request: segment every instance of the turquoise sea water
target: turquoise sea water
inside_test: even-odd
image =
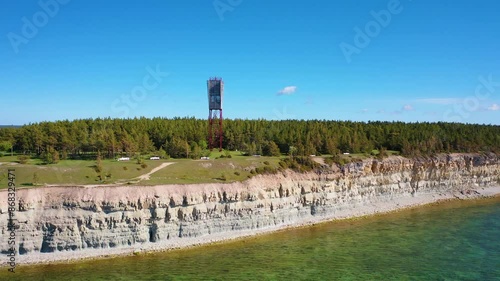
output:
[[[456,201],[389,214],[349,221],[333,222],[297,229],[293,229],[237,241],[183,250],[137,256],[117,258],[68,264],[33,266],[19,266],[15,274],[8,273],[5,267],[0,274],[0,280],[500,280],[500,198],[474,201]]]

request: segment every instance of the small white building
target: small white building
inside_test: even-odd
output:
[[[153,156],[148,159],[152,160],[160,160],[160,157],[158,156]]]
[[[130,157],[121,157],[116,160],[118,161],[129,161],[130,159]]]

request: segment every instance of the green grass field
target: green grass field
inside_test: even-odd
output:
[[[143,168],[134,161],[128,161],[102,160],[103,169],[100,179],[95,169],[95,161],[75,160],[63,160],[56,164],[43,165],[39,160],[31,160],[26,164],[18,164],[17,160],[13,161],[8,157],[2,157],[0,160],[0,188],[5,188],[7,184],[7,169],[11,168],[15,169],[17,187],[18,186],[53,185],[54,184],[60,185],[83,184],[103,184],[128,181],[148,172],[162,163],[158,161],[145,160],[147,167]]]
[[[16,156],[5,156],[0,158],[0,189],[7,187],[7,170],[11,168],[15,169],[17,187],[26,187],[52,185],[75,185],[98,184],[136,184],[145,185],[203,183],[242,181],[252,176],[251,170],[268,165],[272,167],[278,167],[280,157],[263,157],[243,156],[238,152],[230,152],[232,158],[218,158],[222,153],[214,152],[209,160],[174,159],[162,160],[143,160],[147,167],[143,168],[133,160],[128,161],[102,160],[103,168],[100,179],[95,169],[96,161],[78,160],[62,160],[56,164],[44,164],[38,159],[31,159],[25,164],[19,164]],[[165,162],[174,163],[152,174],[149,180],[138,180],[139,176],[146,174]]]
[[[10,167],[15,169],[17,187],[27,187],[53,185],[77,185],[100,184],[121,184],[144,185],[209,183],[242,181],[253,176],[255,168],[269,166],[273,168],[278,168],[281,157],[265,157],[243,156],[239,151],[230,151],[231,158],[220,158],[225,153],[213,152],[209,160],[174,159],[150,160],[143,160],[147,166],[143,167],[134,160],[126,161],[102,160],[102,173],[97,173],[95,169],[96,161],[90,160],[62,160],[56,164],[45,164],[39,159],[31,159],[25,164],[19,164],[16,156],[4,156],[0,158],[0,189],[7,187],[7,171]],[[347,163],[359,159],[364,159],[374,157],[366,154],[339,155]],[[174,163],[151,174],[148,180],[139,180],[138,177],[148,173],[165,162]],[[317,161],[332,155],[323,155],[315,157]],[[396,155],[397,151],[388,151],[388,155]],[[371,153],[377,154],[378,150]]]
[[[280,160],[280,157],[261,157],[243,156],[235,154],[231,158],[227,158],[204,160],[189,160],[185,159],[179,160],[173,160],[174,164],[167,167],[151,175],[150,180],[141,182],[141,184],[152,185],[171,183],[182,184],[199,183],[231,182],[244,180],[252,176],[250,171],[258,167],[262,167],[268,165],[277,168]]]

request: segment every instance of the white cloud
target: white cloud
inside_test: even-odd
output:
[[[295,86],[288,86],[282,89],[278,92],[278,95],[290,95],[294,93],[297,89],[297,87]]]
[[[444,105],[448,105],[457,104],[462,102],[462,99],[456,98],[426,98],[424,99],[418,99],[414,101],[418,102],[432,104]]]
[[[496,104],[492,104],[490,107],[486,108],[491,111],[498,111],[500,110],[500,106],[499,105],[495,103]]]
[[[410,105],[406,105],[401,108],[405,111],[411,111],[415,109]]]

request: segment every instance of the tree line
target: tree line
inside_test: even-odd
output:
[[[226,119],[224,125],[223,148],[229,150],[238,150],[248,154],[277,155],[292,153],[296,155],[306,155],[337,154],[342,152],[357,153],[370,153],[374,149],[395,150],[406,156],[427,155],[446,152],[500,152],[500,126],[440,122],[436,123],[372,122],[336,121],[322,120],[262,120]],[[207,146],[207,120],[192,118],[144,118],[124,119],[98,118],[35,123],[17,127],[0,128],[0,151],[13,151],[17,153],[50,159],[76,159],[95,158],[98,152],[103,158],[113,158],[120,155],[157,154],[179,158],[191,157],[197,158],[208,154]]]

